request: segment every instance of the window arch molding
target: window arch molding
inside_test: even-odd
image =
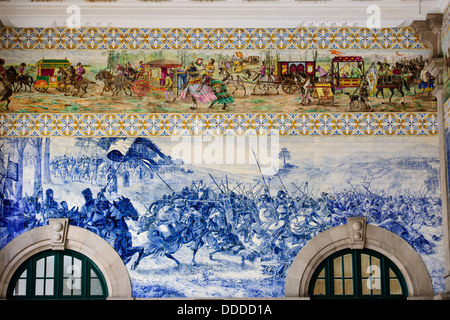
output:
[[[285,297],[299,297],[308,298],[308,289],[314,273],[322,261],[336,252],[348,249],[369,249],[377,252],[385,256],[395,264],[404,277],[408,291],[408,299],[415,298],[432,299],[434,294],[430,275],[426,266],[418,253],[403,239],[392,232],[377,226],[365,224],[365,218],[357,218],[353,220],[349,218],[347,224],[335,227],[321,233],[307,243],[298,254],[294,260],[288,272],[285,287]],[[358,227],[359,222],[363,232],[356,235]],[[355,241],[360,235],[360,238]]]
[[[28,231],[18,236],[8,243],[0,252],[0,299],[6,299],[8,285],[17,269],[29,258],[40,252],[52,249],[56,250],[69,249],[81,253],[97,265],[105,280],[109,294],[108,299],[132,299],[132,288],[128,272],[122,260],[115,250],[103,239],[97,235],[83,228],[68,225],[66,220],[64,224],[64,232],[63,239],[59,239],[55,234],[55,224],[49,221],[49,225],[39,227]],[[63,244],[58,240],[63,240]]]

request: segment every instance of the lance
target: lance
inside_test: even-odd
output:
[[[161,180],[173,193],[175,191],[171,188],[169,184],[165,182],[165,181],[156,171],[152,170]]]
[[[184,200],[187,202],[199,202],[214,203],[219,203],[223,201],[215,200]]]
[[[152,167],[153,166],[151,166],[144,161],[141,160],[147,160],[144,158],[142,159],[140,159],[143,164],[149,168],[150,168],[150,170],[167,186],[173,193],[174,191],[165,181]]]
[[[120,162],[113,175],[112,174],[106,184],[102,189],[103,193],[105,191],[112,179],[112,177],[116,175],[126,156],[123,156],[121,161]]]
[[[281,184],[288,195],[289,195],[289,193],[282,180],[279,174],[278,170],[276,170],[275,166],[274,168],[275,172],[279,179]]]
[[[270,192],[268,186],[266,182],[263,173],[262,175],[262,171],[260,167],[259,162],[253,149],[252,148],[252,152],[254,156],[259,170],[262,177],[262,179],[264,183],[267,193],[270,195]]]
[[[225,193],[220,187],[216,181],[210,173],[208,173],[211,178],[216,185],[220,191],[221,193],[225,194]]]

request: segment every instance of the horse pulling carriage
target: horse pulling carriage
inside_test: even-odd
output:
[[[71,66],[71,62],[66,59],[44,59],[44,58],[36,63],[37,69],[37,75],[36,80],[34,84],[35,89],[40,92],[45,92],[49,88],[55,88],[59,89],[61,85],[61,77],[57,74],[56,70],[59,70],[59,68],[66,68]]]

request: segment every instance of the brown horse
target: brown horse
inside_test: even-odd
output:
[[[125,75],[114,75],[110,72],[106,70],[100,70],[96,76],[96,80],[103,81],[104,85],[101,95],[106,91],[107,92],[111,91],[113,96],[118,94],[122,89],[128,96],[126,89],[128,89],[130,93],[129,94],[131,97],[132,93],[132,84]],[[113,85],[115,88],[114,90]]]
[[[5,101],[5,99],[7,103],[6,103],[5,107],[8,111],[9,108],[8,107],[10,103],[10,101],[9,97],[11,97],[13,93],[13,89],[11,85],[12,84],[10,84],[0,76],[0,97],[1,97],[0,101]]]
[[[82,90],[85,92],[80,95],[80,98],[84,96],[87,92],[87,89],[90,83],[94,83],[83,77],[81,80],[77,80],[77,75],[74,66],[70,66],[64,70],[60,68],[58,74],[62,79],[59,84],[59,88],[64,92],[66,97],[69,94],[70,86],[74,86],[71,92],[74,97]]]

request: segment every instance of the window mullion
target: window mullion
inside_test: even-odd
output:
[[[353,273],[354,293],[355,296],[358,297],[362,295],[362,284],[361,263],[361,259],[360,252],[355,251],[352,256],[353,268]]]
[[[90,266],[88,266],[89,262],[84,259],[83,258],[82,265],[81,294],[81,295],[83,298],[87,298],[90,293],[90,273],[89,275]]]
[[[326,296],[329,297],[333,297],[334,295],[334,272],[333,261],[332,259],[328,259],[326,263],[325,274],[326,278],[325,279],[328,286],[328,292],[326,289]]]
[[[387,297],[390,295],[390,291],[389,278],[390,280],[389,273],[389,268],[384,264],[386,263],[384,257],[380,257],[380,269],[382,274],[380,275],[381,277],[381,293],[382,297]]]
[[[57,290],[57,299],[62,299],[63,274],[64,274],[63,269],[63,256],[60,252],[56,252],[55,255],[55,287]]]

